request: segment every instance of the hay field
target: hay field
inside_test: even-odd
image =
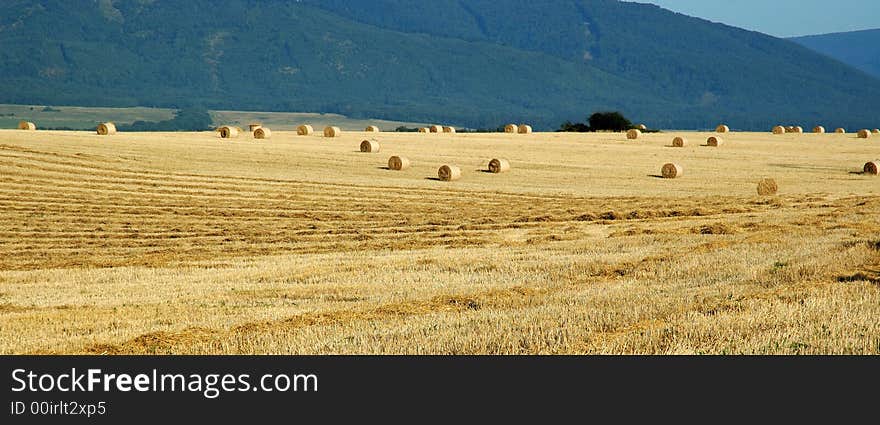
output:
[[[184,354],[325,353],[553,354],[562,353],[880,353],[880,178],[859,174],[864,162],[880,157],[880,141],[843,135],[729,133],[720,148],[702,147],[709,133],[687,133],[689,146],[670,148],[674,132],[646,134],[631,142],[622,134],[372,134],[347,132],[333,139],[274,130],[272,140],[256,141],[247,135],[223,142],[214,133],[94,135],[90,133],[0,131],[0,353]],[[455,182],[437,181],[437,169],[444,164],[460,166],[463,178]],[[778,181],[777,196],[758,197],[755,185],[764,176]],[[391,155],[408,156],[413,166],[402,173],[385,169]],[[483,172],[491,158],[509,159],[512,169],[500,175]],[[685,175],[676,179],[658,179],[662,164],[680,163]],[[376,138],[382,147],[380,153],[359,153],[363,138]]]

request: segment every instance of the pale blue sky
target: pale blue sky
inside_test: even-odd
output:
[[[631,0],[643,3],[653,3],[670,10],[738,27],[762,32],[779,37],[786,37],[880,28],[880,0]]]

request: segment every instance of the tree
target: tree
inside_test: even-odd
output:
[[[619,112],[597,112],[589,117],[589,123],[590,131],[624,131],[633,128],[633,124]]]

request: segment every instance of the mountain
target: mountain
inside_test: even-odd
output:
[[[735,128],[765,130],[775,123],[821,123],[852,128],[874,126],[880,119],[880,80],[791,42],[670,12],[655,6],[609,0],[298,0],[4,0],[0,9],[0,103],[105,106],[201,107],[219,109],[330,112],[353,116],[489,127],[512,121],[533,123],[539,129],[553,129],[566,120],[582,120],[596,110],[620,110],[633,120],[664,128],[705,128],[724,121]]]
[[[792,38],[791,40],[808,48],[836,59],[874,76],[880,78],[880,29],[827,34]]]

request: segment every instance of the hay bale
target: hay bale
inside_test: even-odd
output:
[[[389,158],[388,165],[389,169],[397,171],[402,171],[410,168],[410,162],[408,158],[397,156],[393,156]]]
[[[636,127],[641,131],[647,131],[648,129],[648,127],[644,124],[640,124]]]
[[[367,132],[380,132],[380,130],[377,126],[369,125],[371,126],[367,126],[365,130]]]
[[[715,131],[717,132],[715,133],[728,133],[730,132],[730,128],[726,125],[722,124],[717,127]]]
[[[626,133],[627,139],[632,140],[638,139],[642,134],[641,130],[635,129],[631,129]]]
[[[493,159],[488,163],[488,168],[491,173],[497,173],[495,174],[506,172],[510,170],[510,165],[508,160],[504,159]]]
[[[369,140],[363,140],[360,145],[360,151],[364,153],[374,153],[379,152],[380,146],[377,141]]]
[[[801,134],[804,132],[803,128],[800,126],[795,126],[793,127],[792,128],[792,133]]]
[[[813,128],[813,133],[819,134],[823,134],[826,133],[826,129],[822,126],[817,126]]]
[[[267,139],[271,138],[272,133],[270,129],[265,127],[260,127],[255,129],[253,134],[255,139]]]
[[[776,194],[778,191],[778,185],[774,179],[767,178],[763,178],[758,182],[757,189],[757,193],[761,196],[767,196]]]
[[[438,171],[438,175],[441,181],[452,181],[460,179],[461,175],[461,171],[459,167],[447,165],[443,165]]]
[[[96,130],[98,135],[112,135],[117,134],[117,130],[115,124],[111,122],[105,122],[107,123],[102,123],[98,125]]]
[[[443,133],[442,126],[437,125],[433,125],[429,127],[430,133]]]
[[[712,136],[707,139],[707,146],[714,147],[718,147],[722,145],[724,140],[720,137],[716,136]]]
[[[249,127],[249,131],[253,133],[256,130],[261,127],[262,127],[262,124],[260,123],[251,123],[247,126]]]
[[[297,134],[301,136],[305,136],[312,135],[314,132],[314,128],[310,125],[299,125],[297,129]]]
[[[873,175],[878,175],[879,172],[880,174],[880,161],[870,161],[872,162],[868,162],[864,165],[863,170],[864,174]]]
[[[518,132],[519,128],[516,124],[509,124],[505,126],[504,131],[506,133],[512,133],[510,134],[516,133]]]
[[[448,126],[444,126],[443,128],[443,132],[452,134],[456,133],[456,129],[454,127]]]
[[[793,126],[787,126],[785,127],[786,133],[794,133],[795,131],[795,127]]]
[[[878,129],[876,128],[872,130],[872,133],[875,134],[880,134],[880,129]]]
[[[871,131],[870,131],[867,129],[861,129],[857,134],[858,138],[867,139],[871,137],[872,135]]]
[[[534,131],[530,125],[522,124],[518,126],[517,132],[520,134],[530,134]]]
[[[843,128],[837,128],[836,130],[835,128],[835,133],[838,134],[845,134],[846,132],[847,131]]]
[[[682,137],[676,137],[673,139],[672,146],[675,147],[684,147],[688,145],[687,139],[686,139]]]
[[[782,134],[786,133],[786,128],[782,126],[775,126],[774,128],[773,126],[772,133],[775,134]]]
[[[324,129],[324,137],[329,137],[331,138],[340,137],[342,133],[341,129],[338,127],[333,126],[329,126]]]
[[[218,129],[220,138],[226,139],[231,138],[237,138],[239,135],[239,130],[237,127],[229,126],[223,126]]]
[[[680,165],[673,163],[667,163],[662,167],[661,172],[663,178],[671,179],[679,177],[683,175],[683,169]]]
[[[430,129],[426,127],[421,127],[423,128],[419,128],[418,131],[420,133],[429,133],[430,131]]]
[[[36,127],[35,123],[26,121],[20,121],[18,125],[18,129],[21,130],[35,131]]]

